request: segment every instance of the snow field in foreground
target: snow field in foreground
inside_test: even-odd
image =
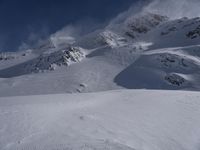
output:
[[[166,91],[127,90],[118,90],[98,93],[82,94],[67,94],[39,96],[12,97],[0,98],[0,149],[3,150],[89,150],[151,150],[197,150],[200,148],[200,93],[196,92]]]

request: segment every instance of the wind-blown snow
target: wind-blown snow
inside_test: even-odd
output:
[[[0,54],[0,97],[7,96],[30,95],[46,94],[88,92],[93,92],[120,89],[124,88],[139,89],[188,90],[192,90],[199,91],[200,89],[200,36],[200,18],[187,18],[187,17],[176,19],[170,18],[161,13],[156,14],[151,11],[144,11],[132,14],[130,9],[128,12],[121,15],[112,21],[107,27],[96,30],[90,33],[84,34],[79,33],[80,31],[76,27],[68,26],[52,35],[46,40],[39,43],[38,47],[32,49],[24,52],[16,52],[14,58],[12,53]],[[180,6],[188,4],[187,7],[194,4],[195,0],[189,1],[183,0]],[[158,0],[150,5],[171,4],[171,0],[162,3]],[[200,2],[196,2],[197,6]]]
[[[53,95],[0,98],[0,149],[3,150],[61,150],[119,150],[181,150],[199,150],[200,144],[200,116],[200,93],[191,92],[163,91],[128,90],[123,90],[119,91],[114,91],[97,93],[85,94]]]
[[[143,7],[143,11],[146,12],[150,12],[158,14],[165,15],[171,18],[171,19],[175,19],[184,17],[188,17],[192,18],[196,17],[200,17],[200,11],[199,9],[200,5],[200,1],[198,0],[152,0],[149,4],[149,5]]]

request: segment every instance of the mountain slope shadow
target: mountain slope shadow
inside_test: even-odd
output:
[[[159,89],[174,90],[184,88],[180,86],[175,86],[171,85],[166,82],[165,77],[166,73],[153,68],[148,68],[135,65],[137,64],[132,64],[120,73],[114,78],[114,82],[118,85],[124,87],[128,89]]]
[[[19,76],[29,74],[31,73],[29,69],[28,71],[26,68],[27,64],[33,64],[31,63],[35,62],[36,59],[32,59],[32,60],[27,61],[17,65],[7,68],[0,70],[0,78],[10,78]]]

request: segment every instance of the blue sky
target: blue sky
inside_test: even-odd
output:
[[[100,23],[98,24],[104,23],[121,12],[128,9],[136,0],[0,0],[0,16],[1,20],[0,27],[0,50],[12,51],[17,49],[23,41],[27,43],[30,33],[35,33],[43,37],[47,36],[52,33],[60,29],[68,24],[71,24],[87,20],[91,22]]]

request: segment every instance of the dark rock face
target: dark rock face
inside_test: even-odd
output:
[[[130,31],[125,32],[126,35],[133,38],[136,36],[133,34],[141,34],[149,32],[152,28],[154,28],[159,25],[163,22],[167,20],[168,18],[165,16],[163,16],[155,14],[148,13],[148,14],[141,16],[136,17],[129,21],[127,25],[130,30]]]
[[[56,66],[68,66],[72,63],[80,62],[83,57],[84,57],[84,53],[80,50],[82,49],[78,47],[69,47],[68,49],[59,51],[46,55],[42,55],[40,56],[36,59],[29,63],[24,66],[28,71],[29,72],[38,72],[46,70],[54,70]]]
[[[188,32],[186,35],[188,38],[193,39],[200,37],[200,25],[195,29],[193,30]]]
[[[176,55],[168,54],[160,54],[158,58],[157,57],[158,62],[159,60],[163,66],[164,67],[168,68],[175,67],[175,66],[179,68],[179,67],[186,68],[188,67],[188,65],[184,58],[181,58]]]
[[[174,25],[174,27],[169,28],[165,31],[161,32],[161,35],[164,35],[162,36],[170,34],[172,32],[177,31],[177,29]]]
[[[176,74],[170,74],[166,76],[165,79],[167,82],[175,86],[180,86],[184,84],[186,80],[182,77]]]
[[[29,74],[55,70],[57,66],[66,66],[66,67],[74,63],[78,63],[79,62],[85,57],[84,51],[82,48],[78,47],[69,47],[62,50],[61,50],[48,54],[41,54],[40,56],[28,61],[0,70],[0,77],[5,78],[15,77],[17,76]]]

